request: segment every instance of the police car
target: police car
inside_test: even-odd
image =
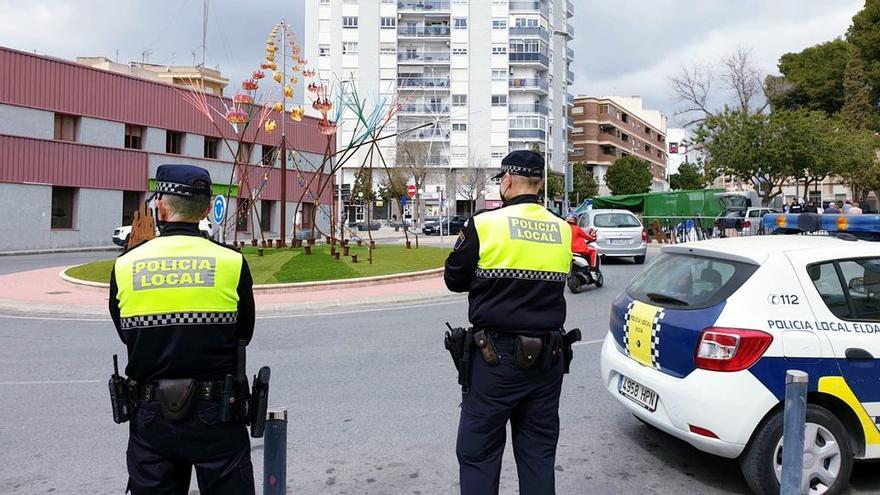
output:
[[[808,401],[803,481],[810,494],[837,494],[847,486],[854,459],[880,459],[880,244],[863,239],[879,237],[880,215],[766,215],[765,229],[791,233],[807,230],[816,235],[781,235],[709,240],[666,247],[613,303],[608,333],[601,352],[601,377],[609,392],[635,417],[708,453],[739,460],[746,481],[757,494],[779,493],[785,377],[788,368],[809,373]]]

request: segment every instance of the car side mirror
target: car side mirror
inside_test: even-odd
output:
[[[864,282],[864,277],[855,277],[848,282],[848,287],[851,292],[862,293],[866,293]]]

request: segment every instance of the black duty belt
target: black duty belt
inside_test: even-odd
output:
[[[220,400],[224,381],[196,381],[196,393],[195,398],[202,400]],[[157,400],[157,393],[158,383],[152,382],[153,383],[138,384],[137,397],[139,401],[153,401]]]

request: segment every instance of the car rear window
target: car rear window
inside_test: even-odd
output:
[[[622,213],[604,213],[595,215],[593,222],[594,226],[600,228],[617,228],[640,227],[642,226],[636,217],[630,214]]]
[[[725,300],[732,294],[757,270],[757,266],[745,263],[724,259],[673,253],[661,253],[651,264],[634,279],[628,290],[630,296],[643,302],[669,308],[688,310],[711,307]]]

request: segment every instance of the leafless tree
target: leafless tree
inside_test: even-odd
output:
[[[709,101],[713,80],[712,68],[708,66],[682,66],[679,75],[671,78],[672,88],[678,103],[682,104],[682,108],[675,115],[681,115],[690,120],[686,123],[685,127],[700,123],[708,117],[712,116],[713,112],[709,108]]]
[[[738,46],[736,52],[724,59],[722,63],[724,68],[722,75],[722,79],[725,85],[734,93],[741,111],[751,113],[753,100],[760,97],[765,96],[762,81],[762,76],[754,64],[751,50]],[[764,105],[756,109],[759,111],[766,107],[766,100]]]
[[[429,142],[415,141],[406,141],[398,145],[397,154],[396,166],[401,169],[405,170],[413,179],[417,191],[424,188],[429,171],[430,173],[431,149],[431,145]],[[414,211],[413,217],[414,221],[418,224],[421,217],[421,206]]]
[[[478,157],[473,162],[470,168],[466,169],[463,173],[458,174],[458,178],[455,189],[456,193],[470,202],[470,214],[474,214],[476,200],[485,188],[488,180],[487,161],[483,157]]]

